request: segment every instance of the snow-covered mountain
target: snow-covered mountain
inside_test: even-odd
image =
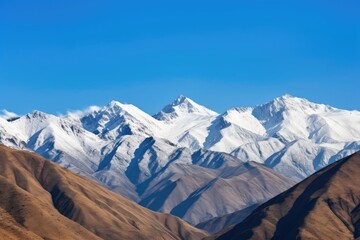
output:
[[[64,167],[98,181],[115,191],[152,209],[177,215],[194,224],[241,209],[274,196],[294,184],[287,176],[296,181],[301,179],[337,160],[360,149],[360,112],[343,110],[320,104],[316,104],[300,98],[284,95],[266,104],[249,108],[235,108],[219,114],[196,103],[187,97],[181,96],[154,116],[149,115],[131,104],[124,104],[114,101],[103,107],[91,107],[84,111],[78,111],[59,116],[34,111],[23,116],[5,111],[0,116],[0,143],[12,147],[32,150],[50,159]]]
[[[166,106],[158,113],[153,117],[165,125],[164,129],[166,129],[164,136],[168,139],[183,146],[196,150],[204,147],[204,143],[208,133],[208,129],[218,115],[217,113],[207,108],[196,103],[190,99],[184,96],[181,96],[170,104]]]

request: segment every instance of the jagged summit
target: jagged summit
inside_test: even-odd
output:
[[[252,112],[253,116],[254,116],[264,124],[265,128],[269,129],[272,131],[278,131],[281,126],[281,128],[289,126],[291,122],[296,125],[296,128],[301,125],[306,127],[309,116],[316,114],[325,114],[331,112],[338,111],[338,109],[332,107],[327,105],[311,102],[305,98],[301,98],[297,97],[287,94],[285,94],[270,101],[270,102],[254,107]],[[284,124],[286,125],[280,126],[284,121],[288,123]]]
[[[171,105],[176,106],[183,103],[187,101],[188,102],[193,102],[192,100],[183,95],[181,95],[176,99],[175,99]]]
[[[27,116],[32,117],[40,117],[45,118],[48,114],[38,110],[35,110],[27,114]]]
[[[198,104],[186,96],[181,95],[171,103],[163,108],[160,112],[154,115],[154,119],[155,118],[159,120],[171,120],[179,117],[183,117],[190,114],[206,116],[212,116],[217,115],[217,113],[203,106]]]
[[[107,105],[109,107],[114,107],[124,105],[120,102],[115,100],[110,101]]]
[[[103,138],[113,140],[125,135],[135,134],[144,135],[150,136],[157,135],[160,130],[160,126],[158,126],[158,121],[151,116],[135,106],[131,104],[124,104],[117,101],[111,101],[109,104],[99,109],[84,116],[80,120],[82,124],[85,129],[98,135]]]
[[[298,102],[305,103],[311,103],[307,99],[294,96],[293,96],[289,94],[285,94],[278,97],[277,97],[270,102],[282,104],[295,103],[300,103]]]
[[[270,107],[271,107],[275,110],[283,110],[284,108],[289,109],[300,109],[304,111],[322,111],[326,112],[327,111],[335,110],[337,109],[324,104],[316,103],[312,102],[304,98],[293,96],[289,94],[285,94],[281,96],[280,96],[265,104],[258,106],[259,107],[265,106]]]
[[[112,101],[102,108],[102,109],[99,111],[108,113],[112,115],[117,115],[122,113],[126,113],[131,114],[131,112],[137,112],[141,111],[141,112],[143,111],[139,109],[135,106],[131,104],[122,103],[118,101],[112,100]]]

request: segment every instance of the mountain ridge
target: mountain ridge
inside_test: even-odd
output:
[[[177,117],[156,119],[135,106],[114,101],[103,107],[92,106],[85,110],[58,116],[37,111],[9,120],[0,117],[0,143],[16,148],[32,150],[64,167],[101,183],[114,191],[155,210],[170,213],[178,205],[176,212],[186,220],[194,224],[248,207],[255,199],[249,198],[241,204],[220,195],[222,201],[228,201],[229,207],[220,211],[212,206],[207,207],[211,210],[204,209],[200,203],[206,194],[214,194],[220,191],[219,186],[216,182],[195,201],[186,201],[191,195],[222,175],[226,168],[220,166],[241,166],[245,163],[258,162],[257,168],[265,166],[274,170],[276,174],[271,173],[271,181],[282,179],[278,186],[265,196],[259,192],[266,184],[260,183],[253,192],[261,196],[258,200],[265,200],[279,193],[305,177],[335,161],[360,149],[360,112],[337,109],[291,96],[280,97],[268,103],[251,108],[233,108],[219,115],[182,95],[169,106],[171,115],[175,110]],[[234,198],[241,198],[245,193],[237,187],[238,172],[223,181],[234,182],[234,189],[228,188],[227,191],[235,192]],[[184,181],[195,171],[201,171],[204,176],[193,178],[194,184]],[[155,197],[157,190],[163,194],[163,201]],[[188,211],[189,207],[198,209],[196,216]],[[198,151],[203,153],[196,158]],[[146,143],[151,138],[151,144]]]

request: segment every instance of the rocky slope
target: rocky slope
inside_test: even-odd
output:
[[[287,191],[270,200],[256,209],[253,213],[240,223],[215,235],[210,239],[224,239],[228,240],[233,239],[360,239],[360,184],[360,152],[355,154],[336,162],[314,174]]]
[[[200,239],[207,234],[191,226],[180,219],[166,214],[155,213],[132,202],[112,192],[92,181],[77,175],[31,152],[14,150],[1,145],[0,146],[0,239],[7,239]]]
[[[255,210],[260,204],[254,204],[250,206],[238,211],[208,220],[204,222],[200,223],[196,225],[197,228],[202,229],[210,233],[214,234],[230,226],[241,222]]]

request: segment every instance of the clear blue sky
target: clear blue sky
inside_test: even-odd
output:
[[[150,113],[154,113],[179,95],[183,94],[219,112],[234,106],[250,106],[265,102],[285,93],[347,109],[360,109],[360,0],[292,1],[199,1],[111,1],[71,0],[53,1],[49,0],[13,1],[0,0],[0,108],[22,113],[36,109],[52,113],[65,112],[69,109],[81,109],[89,105],[104,105],[113,99],[134,104]]]

